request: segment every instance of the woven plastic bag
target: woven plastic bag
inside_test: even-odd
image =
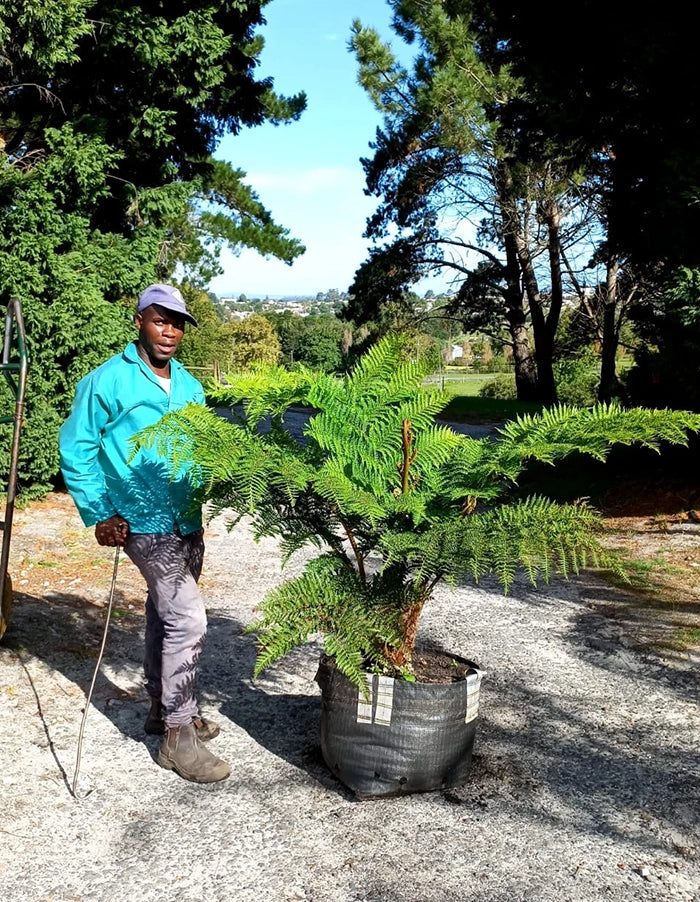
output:
[[[332,661],[323,656],[316,677],[322,696],[321,727],[321,749],[326,765],[360,799],[380,798],[449,788],[464,784],[470,768],[478,714],[480,685],[484,673],[470,662],[463,661],[468,667],[466,679],[444,684],[410,682],[368,674],[369,699],[335,667]]]

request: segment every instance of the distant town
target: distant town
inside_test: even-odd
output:
[[[274,312],[279,313],[287,312],[300,316],[337,314],[347,301],[349,296],[347,292],[333,289],[313,295],[299,295],[279,296],[267,295],[263,297],[255,296],[226,294],[218,295],[212,294],[212,299],[225,319],[244,319],[254,313]],[[443,301],[449,298],[449,294],[436,295],[433,291],[427,291],[424,298],[428,310],[439,300]]]

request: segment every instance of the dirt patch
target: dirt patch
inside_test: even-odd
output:
[[[620,593],[615,602],[601,603],[600,609],[615,619],[636,627],[633,632],[639,645],[645,645],[667,654],[684,656],[700,654],[700,510],[700,486],[687,480],[657,480],[650,481],[629,481],[609,489],[600,500],[606,532],[605,544],[620,553],[626,561],[630,584],[611,580]]]
[[[47,602],[67,600],[76,595],[100,607],[105,601],[110,587],[115,551],[98,545],[91,530],[82,526],[70,495],[57,492],[14,512],[8,572],[12,579],[15,596],[43,597]],[[121,552],[118,607],[143,614],[144,600],[143,582],[139,573],[126,556]]]

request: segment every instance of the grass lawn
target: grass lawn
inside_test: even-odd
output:
[[[539,403],[524,402],[467,396],[460,395],[452,398],[440,415],[439,419],[468,423],[496,423],[514,419],[519,415],[539,413],[542,409],[543,405]]]
[[[454,373],[446,372],[431,375],[424,383],[435,387],[442,388],[451,395],[476,397],[483,386],[494,380],[495,374],[483,374],[458,372]]]
[[[444,372],[431,375],[424,384],[429,387],[442,389],[452,397],[439,419],[470,423],[500,422],[515,418],[520,414],[538,413],[543,408],[541,404],[526,403],[513,400],[500,400],[480,397],[479,392],[482,387],[497,378],[496,374],[483,374],[449,370]]]

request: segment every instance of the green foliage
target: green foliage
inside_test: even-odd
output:
[[[189,282],[180,286],[187,305],[199,324],[197,328],[187,327],[179,348],[177,358],[183,365],[194,370],[204,368],[212,372],[215,363],[224,360],[230,344],[230,338],[210,296],[205,292],[196,288]]]
[[[587,566],[619,567],[614,556],[603,550],[598,538],[599,517],[583,503],[560,505],[539,496],[516,501],[512,491],[529,462],[554,463],[576,451],[603,460],[611,447],[619,443],[658,448],[661,442],[686,444],[688,431],[700,432],[700,416],[681,411],[624,409],[614,404],[585,409],[560,406],[510,422],[492,439],[473,439],[436,424],[435,416],[446,407],[446,394],[422,387],[426,366],[413,358],[406,336],[388,336],[369,350],[346,377],[339,378],[302,368],[291,373],[278,367],[237,379],[211,393],[215,405],[243,405],[246,417],[231,423],[204,406],[192,405],[168,416],[136,438],[135,446],[157,444],[176,470],[186,465],[201,488],[198,501],[209,501],[213,514],[225,511],[250,518],[255,535],[280,538],[285,558],[310,544],[320,550],[300,575],[272,592],[262,603],[260,620],[252,626],[261,641],[256,673],[314,634],[322,634],[326,649],[348,676],[362,686],[361,670],[369,665],[395,675],[408,676],[419,615],[438,582],[496,575],[507,592],[519,568],[533,581],[574,573]],[[284,430],[284,414],[290,405],[301,402],[315,409],[300,443]],[[268,429],[259,430],[263,417],[269,417]]]
[[[326,372],[334,372],[340,370],[343,364],[342,344],[345,330],[343,324],[333,316],[310,316],[303,319],[306,324],[303,342],[300,348],[299,361],[310,368]]]
[[[283,313],[265,313],[266,317],[274,326],[280,339],[282,360],[289,367],[300,364],[326,372],[342,370],[344,363],[344,345],[349,327],[333,315],[312,315],[303,317],[287,311]]]
[[[554,373],[557,386],[557,395],[561,403],[581,407],[591,406],[596,402],[599,379],[599,363],[593,353],[586,353],[577,357],[561,359],[554,365]]]
[[[93,0],[24,0],[20,2],[14,0],[3,4],[0,15],[0,96],[45,91],[45,99],[50,99],[50,92],[42,87],[43,79],[48,79],[58,66],[77,62],[76,48],[79,41],[92,32],[93,26],[86,16],[88,10],[93,4]],[[33,79],[18,77],[18,73],[28,71],[34,75]]]
[[[359,64],[359,78],[383,118],[371,159],[363,160],[368,192],[380,198],[376,212],[368,220],[366,235],[376,243],[354,277],[347,313],[356,322],[383,321],[410,313],[407,289],[426,274],[451,273],[456,292],[447,305],[449,313],[469,331],[509,338],[520,400],[556,401],[552,364],[553,340],[562,307],[563,274],[577,268],[569,258],[593,250],[592,205],[579,189],[580,173],[563,152],[529,160],[514,154],[520,135],[517,111],[528,89],[510,64],[507,48],[493,27],[492,4],[449,3],[438,0],[391,0],[393,30],[416,49],[410,71],[402,66],[388,44],[383,44],[375,31],[355,21],[350,44]]]
[[[700,412],[700,305],[698,301],[700,289],[700,269],[678,269],[661,303],[647,306],[639,312],[636,327],[644,342],[635,352],[634,365],[625,378],[627,390],[636,403],[655,405],[666,403],[673,407],[686,407]]]
[[[565,577],[578,573],[582,567],[604,565],[622,574],[622,568],[613,557],[602,552],[597,535],[601,530],[600,518],[583,503],[561,506],[545,498],[531,497],[524,501],[480,513],[446,524],[440,523],[420,534],[386,534],[381,544],[388,567],[398,561],[408,565],[419,578],[431,578],[437,572],[453,586],[468,577],[478,581],[484,575],[495,573],[507,593],[518,570],[523,569],[534,585],[540,578],[548,582],[556,572]]]
[[[29,364],[19,464],[20,488],[35,493],[48,489],[58,470],[58,429],[69,410],[76,381],[133,338],[132,310],[119,303],[122,292],[133,295],[155,275],[151,260],[157,246],[152,233],[145,229],[128,239],[101,233],[91,227],[89,215],[104,194],[105,175],[115,159],[100,139],[82,137],[67,126],[48,135],[50,154],[28,171],[9,166],[0,174],[0,298],[6,306],[11,297],[18,297],[23,306]],[[9,469],[11,426],[0,426],[0,471],[5,479]],[[7,390],[0,398],[0,409],[4,415],[15,409],[12,397]]]
[[[227,326],[230,341],[229,352],[226,360],[229,367],[240,370],[253,366],[277,364],[280,356],[280,343],[276,332],[270,321],[260,314],[254,314],[241,321],[236,321]]]
[[[21,154],[42,146],[45,127],[60,127],[70,119],[86,134],[98,134],[121,155],[116,181],[111,184],[110,193],[121,202],[101,209],[101,226],[117,232],[122,224],[123,198],[133,199],[133,191],[191,178],[211,172],[211,157],[222,134],[261,123],[266,117],[278,122],[299,118],[306,102],[303,94],[291,98],[275,97],[271,79],[255,80],[255,70],[265,42],[254,32],[263,22],[261,10],[267,0],[203,0],[195,5],[184,0],[155,4],[127,0],[60,3],[50,0],[41,12],[39,3],[11,5],[0,14],[7,35],[37,37],[37,43],[4,43],[0,66],[0,84],[9,86],[5,115],[14,128],[6,134],[8,154]],[[56,40],[56,51],[45,50]],[[52,103],[45,95],[50,88]]]
[[[259,653],[253,670],[256,677],[266,667],[316,633],[323,633],[327,638],[325,649],[328,654],[333,655],[344,673],[361,686],[367,666],[382,665],[381,649],[385,643],[400,644],[402,605],[406,602],[400,573],[390,568],[365,580],[360,579],[355,570],[347,567],[335,554],[325,554],[311,560],[302,574],[271,591],[265,600],[265,621],[273,627],[260,634]],[[254,624],[248,631],[257,631],[260,625]]]
[[[235,252],[244,245],[291,263],[305,248],[277,223],[245,180],[245,172],[212,157],[221,136],[270,120],[278,123],[297,119],[306,104],[304,94],[289,98],[274,94],[271,78],[256,80],[256,69],[264,44],[257,34],[266,0],[175,0],[169,3],[93,0],[10,1],[0,8],[0,307],[16,296],[23,304],[29,357],[26,411],[20,454],[20,484],[26,491],[41,492],[58,474],[57,429],[67,414],[77,380],[118,350],[135,334],[131,321],[135,296],[151,281],[171,280],[175,271],[186,276],[204,327],[195,341],[188,335],[182,352],[195,365],[209,365],[211,355],[231,348],[231,337],[215,327],[206,304],[197,300],[196,289],[220,271],[218,256],[225,245]],[[10,427],[0,427],[0,479],[8,472]],[[0,414],[12,409],[13,399],[0,393]]]
[[[620,0],[606,9],[605,27],[601,29],[601,6],[592,0],[577,3],[577,27],[571,30],[549,1],[523,4],[519,0],[502,0],[488,4],[490,27],[505,57],[528,87],[517,108],[519,152],[530,159],[534,154],[549,158],[562,152],[586,161],[598,179],[608,223],[608,237],[615,250],[642,267],[658,268],[659,263],[700,265],[698,192],[700,187],[700,117],[695,36],[677,7],[639,7],[636,3]]]
[[[478,393],[480,397],[497,399],[502,400],[515,400],[517,397],[517,391],[514,377],[504,374],[499,374],[496,378],[488,382],[480,388]]]

